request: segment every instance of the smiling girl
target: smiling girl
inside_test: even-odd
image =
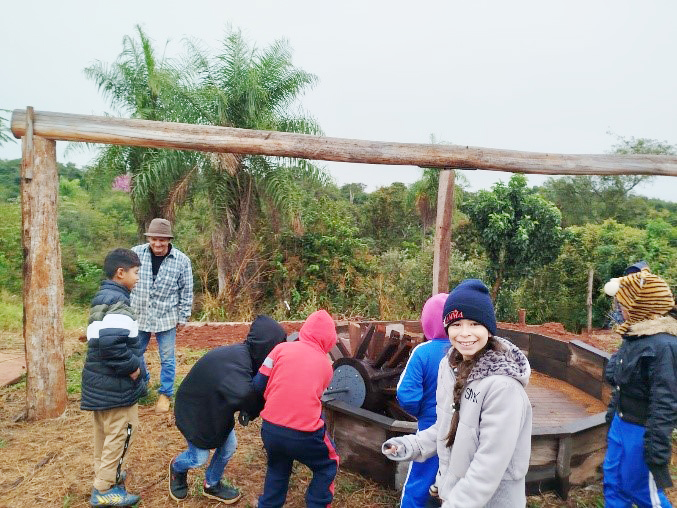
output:
[[[530,367],[526,356],[510,342],[496,336],[496,322],[493,305],[486,286],[478,279],[466,279],[449,294],[444,306],[443,322],[453,347],[440,364],[438,373],[437,420],[433,426],[416,434],[390,439],[383,444],[382,451],[389,459],[423,461],[437,452],[440,464],[435,483],[431,488],[431,494],[436,497],[436,506],[447,508],[513,507],[526,506],[525,477],[528,469],[531,445],[532,409],[524,388],[529,380]]]

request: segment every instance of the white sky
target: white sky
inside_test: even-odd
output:
[[[228,24],[241,29],[249,42],[262,47],[279,38],[287,39],[294,51],[294,64],[320,77],[318,85],[302,99],[304,109],[315,117],[328,136],[399,142],[428,143],[430,139],[463,145],[556,153],[606,153],[616,142],[615,136],[651,138],[677,145],[677,69],[674,64],[677,51],[677,3],[673,0],[556,1],[454,0],[385,1],[375,0],[314,1],[120,0],[113,2],[35,0],[31,2],[4,2],[0,12],[0,108],[10,110],[32,106],[37,110],[99,115],[111,111],[93,84],[84,77],[83,69],[97,60],[111,64],[121,52],[123,35],[133,35],[135,24],[141,24],[159,52],[166,46],[167,55],[181,54],[183,37],[195,37],[216,50]],[[410,183],[420,178],[419,168],[325,163],[338,184],[362,181],[371,190],[394,181]],[[642,194],[677,202],[677,177],[659,177],[638,191]],[[466,172],[473,190],[487,187],[506,174],[489,171]],[[63,154],[66,144],[59,143],[60,161],[86,165],[92,153],[80,151]],[[0,146],[0,159],[20,158],[19,142]],[[529,177],[533,185],[544,178]]]

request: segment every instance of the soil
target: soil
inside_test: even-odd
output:
[[[25,381],[0,390],[0,507],[87,507],[91,487],[91,415],[79,410],[79,395],[70,395],[67,411],[59,418],[38,422],[22,421],[25,404]],[[175,426],[172,414],[156,415],[153,410],[154,396],[142,401],[140,409],[141,427],[129,452],[127,485],[130,491],[142,494],[142,507],[176,507],[167,492],[167,466],[172,457],[184,449],[185,442]],[[247,427],[237,427],[238,445],[237,453],[226,469],[225,478],[241,489],[244,498],[235,505],[244,508],[253,506],[262,486],[265,472],[265,456],[260,437],[260,421],[256,420]],[[181,379],[206,349],[242,341],[246,335],[250,323],[190,323],[177,334],[177,380]],[[398,505],[398,493],[380,487],[356,474],[341,470],[337,477],[334,507],[393,507]],[[619,337],[606,330],[596,330],[589,334],[571,334],[558,323],[548,323],[541,326],[500,323],[499,327],[537,333],[565,340],[579,339],[605,351],[612,352],[618,347]],[[600,506],[601,484],[571,489],[568,502],[562,501],[552,493],[529,497],[529,507]],[[286,505],[293,508],[305,506],[303,495],[310,479],[309,470],[297,464],[293,474]],[[204,468],[189,473],[190,496],[180,505],[187,508],[201,506],[223,506],[200,495]],[[72,336],[66,339],[65,351],[72,358],[71,369],[79,369],[86,346]],[[20,335],[7,338],[4,333],[0,339],[0,350],[19,349],[16,344],[22,344]],[[158,379],[160,370],[157,354],[152,348],[146,358],[154,380]],[[299,330],[301,322],[282,323],[288,333]],[[667,493],[674,504],[677,500],[677,493],[674,489]]]

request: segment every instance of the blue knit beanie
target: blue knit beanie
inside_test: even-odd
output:
[[[478,322],[487,328],[492,336],[496,334],[496,322],[493,304],[488,289],[480,279],[466,279],[453,289],[447,298],[444,306],[443,317],[445,330],[452,323],[461,319],[469,319]]]

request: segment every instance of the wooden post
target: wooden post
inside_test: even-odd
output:
[[[451,228],[453,211],[455,174],[453,169],[440,170],[439,180],[434,248],[433,273],[432,295],[448,291],[449,265],[449,258],[451,247]]]
[[[570,484],[571,465],[572,449],[572,435],[560,436],[558,445],[558,449],[556,461],[556,489],[559,495],[563,500],[567,501]]]
[[[64,337],[62,315],[64,293],[57,216],[58,178],[56,159],[56,141],[32,135],[32,107],[27,110],[27,129],[22,141],[21,190],[22,218],[22,244],[24,256],[23,275],[23,324],[27,371],[26,417],[31,421],[60,416],[66,408],[67,398],[63,341]]]
[[[587,305],[587,332],[591,334],[592,328],[592,306],[593,302],[592,299],[593,287],[594,271],[594,267],[592,265],[589,267],[588,274],[587,299],[586,303]]]

